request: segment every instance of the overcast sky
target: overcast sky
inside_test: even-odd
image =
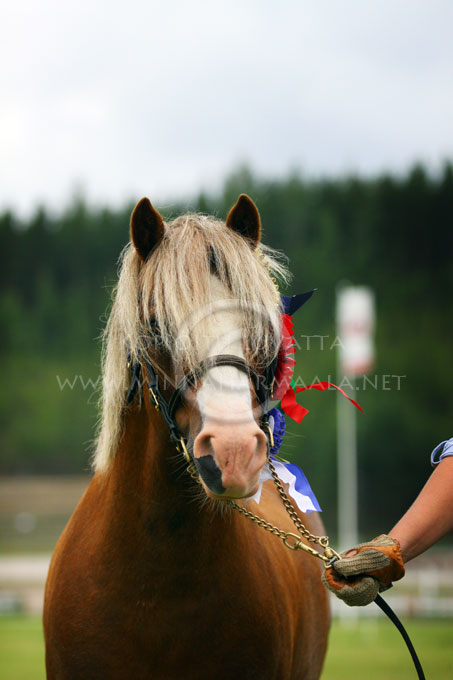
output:
[[[146,194],[156,203],[219,186],[223,177],[240,163],[246,162],[261,175],[280,177],[296,167],[309,176],[354,171],[370,174],[386,170],[402,171],[419,158],[435,168],[453,155],[453,2],[449,0],[323,0],[161,1],[132,0],[120,3],[113,0],[1,0],[0,19],[0,210],[10,206],[27,215],[40,201],[58,210],[68,203],[76,187],[83,190],[90,202],[118,205]]]

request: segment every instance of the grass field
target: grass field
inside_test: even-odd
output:
[[[330,639],[329,650],[322,680],[355,680],[362,677],[368,680],[414,680],[416,675],[408,653],[398,633],[391,624],[381,620],[365,620],[358,623],[349,623],[334,622]],[[38,617],[2,617],[0,621],[0,675],[3,680],[45,680],[44,655],[41,622]],[[431,621],[409,620],[406,624],[423,665],[427,679],[450,680],[453,676],[452,644],[453,640],[453,621]]]

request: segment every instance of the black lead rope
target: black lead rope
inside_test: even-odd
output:
[[[425,676],[420,662],[414,647],[407,632],[398,617],[386,601],[378,594],[374,601],[387,616],[397,628],[403,638],[410,653],[418,675],[419,680],[425,680]]]

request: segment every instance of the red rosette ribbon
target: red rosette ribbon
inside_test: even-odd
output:
[[[296,351],[294,336],[293,322],[291,315],[281,312],[282,326],[281,332],[282,338],[278,354],[278,361],[275,373],[275,377],[273,391],[271,395],[271,400],[281,401],[290,387],[296,361],[293,356]]]
[[[278,360],[273,391],[271,395],[271,400],[280,401],[280,407],[282,411],[299,424],[310,411],[296,402],[296,393],[311,389],[316,389],[320,391],[324,391],[332,387],[336,389],[345,397],[357,408],[362,412],[364,412],[357,402],[348,396],[342,388],[330,382],[322,381],[306,386],[296,386],[295,390],[291,383],[296,361],[293,356],[296,351],[294,335],[294,325],[291,316],[282,312],[282,339],[278,355]]]

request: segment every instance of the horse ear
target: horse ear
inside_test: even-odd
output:
[[[142,198],[138,203],[132,212],[130,224],[130,234],[132,242],[141,259],[145,261],[153,249],[160,241],[164,234],[164,223],[162,217],[154,208],[148,198]]]
[[[233,207],[228,214],[226,221],[226,225],[244,237],[250,240],[253,250],[259,244],[261,236],[261,222],[259,213],[257,208],[253,201],[245,194],[241,194]]]

